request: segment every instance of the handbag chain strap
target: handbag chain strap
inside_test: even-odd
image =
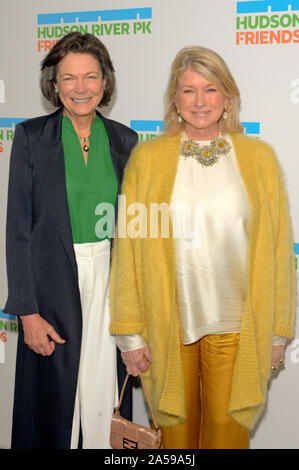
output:
[[[143,374],[139,373],[139,377],[140,377],[145,397],[150,410],[154,426],[157,431],[159,428],[155,418],[151,404],[147,390],[145,386],[144,380],[142,375]],[[127,374],[125,379],[123,385],[120,396],[119,402],[116,408],[115,407],[115,412],[119,412],[119,410],[121,406],[125,390],[129,377],[130,374]]]

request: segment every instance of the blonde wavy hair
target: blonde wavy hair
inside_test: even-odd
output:
[[[222,134],[229,133],[243,132],[244,128],[240,122],[239,116],[240,102],[240,95],[238,87],[228,67],[225,62],[215,51],[199,46],[187,46],[178,53],[172,63],[166,96],[166,110],[164,120],[165,134],[175,135],[185,129],[185,121],[179,122],[177,112],[176,101],[178,90],[179,79],[182,73],[187,69],[191,69],[201,74],[219,89],[218,90],[222,93],[229,103],[227,109],[228,119],[220,118],[220,131]]]

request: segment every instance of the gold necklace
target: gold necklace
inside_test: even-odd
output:
[[[191,139],[182,142],[180,148],[180,152],[185,158],[189,157],[194,158],[203,166],[206,167],[211,166],[218,162],[219,158],[223,155],[228,154],[231,149],[231,145],[225,138],[221,137],[214,137],[209,144],[205,145],[201,145],[197,142]]]
[[[89,142],[89,137],[80,137],[79,135],[79,140],[84,143],[83,148],[84,151],[87,152],[89,151],[89,145],[86,144],[86,142]]]

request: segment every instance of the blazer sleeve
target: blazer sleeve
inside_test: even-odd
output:
[[[22,122],[16,126],[15,134],[12,147],[10,162],[7,211],[6,234],[6,251],[8,286],[8,298],[4,310],[7,313],[17,315],[24,315],[36,313],[39,311],[38,305],[35,293],[34,280],[32,271],[31,260],[32,218],[32,163],[30,154],[29,137]]]

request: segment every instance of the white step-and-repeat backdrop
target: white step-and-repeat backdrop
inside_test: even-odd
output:
[[[226,60],[240,88],[242,100],[241,119],[248,134],[267,141],[275,148],[284,169],[289,196],[295,236],[294,256],[299,257],[299,134],[298,130],[299,120],[299,0],[84,0],[53,0],[49,2],[37,0],[2,0],[0,19],[1,51],[0,68],[0,448],[10,448],[10,440],[17,327],[16,318],[2,313],[7,291],[5,256],[5,218],[10,151],[16,125],[19,121],[50,112],[39,91],[39,74],[40,62],[56,41],[70,31],[90,32],[100,38],[108,48],[116,70],[117,90],[112,103],[104,112],[107,116],[127,124],[138,132],[140,140],[155,138],[163,128],[163,113],[164,95],[171,62],[178,50],[187,45],[196,44],[214,49]],[[286,367],[270,385],[269,399],[266,411],[251,439],[251,448],[299,448],[299,330],[297,325],[295,337],[287,349]],[[140,388],[134,391],[135,419],[141,423],[148,423]]]

